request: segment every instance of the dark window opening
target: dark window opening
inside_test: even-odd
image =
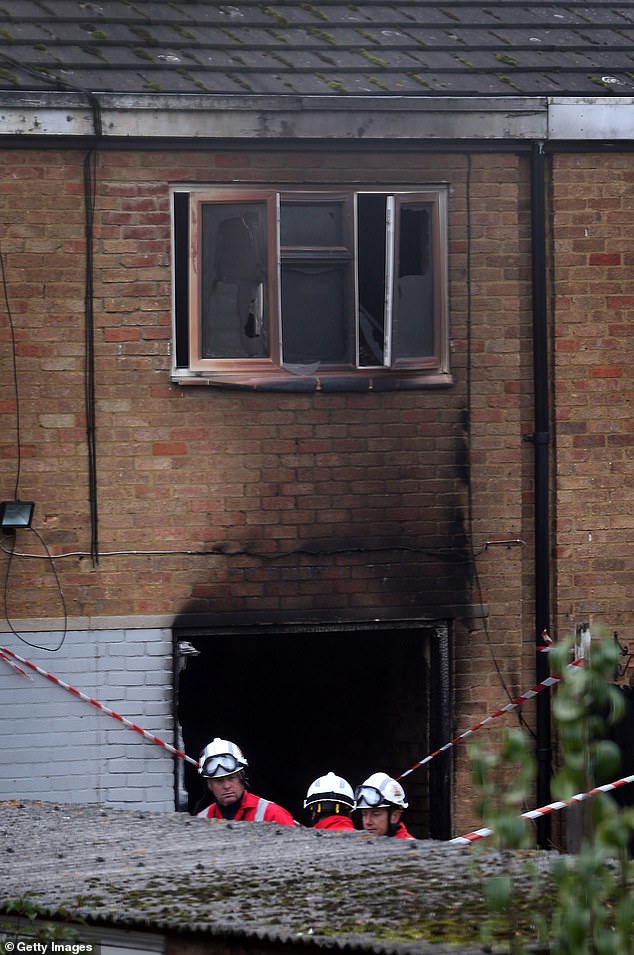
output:
[[[450,731],[448,712],[448,657],[446,628],[426,627],[414,630],[349,630],[269,635],[245,634],[211,634],[186,638],[198,649],[200,655],[182,657],[177,683],[177,712],[184,751],[197,760],[202,748],[215,736],[232,740],[241,747],[249,763],[249,784],[253,792],[282,804],[299,822],[307,823],[302,804],[309,784],[318,776],[331,770],[347,778],[354,787],[374,771],[382,770],[396,777],[448,739],[442,737]],[[417,769],[403,780],[410,806],[404,818],[412,834],[419,837],[450,838],[449,801],[451,755],[443,754],[428,766]],[[196,770],[183,761],[179,766],[182,779],[178,808],[191,810],[206,793]],[[443,804],[431,810],[430,798]]]
[[[387,243],[386,230],[386,196],[369,194],[359,197],[358,210],[358,277],[359,299],[359,363],[363,366],[382,366],[385,359],[385,343],[386,327],[385,318],[386,296]]]
[[[396,293],[394,297],[394,342],[397,355],[403,359],[413,359],[434,354],[434,288],[431,257],[431,244],[432,240],[429,210],[421,205],[403,203],[400,211],[397,252],[398,274]]]
[[[189,365],[189,284],[187,279],[189,264],[189,196],[185,193],[177,193],[174,197],[174,235],[175,281],[174,298],[175,320],[175,356],[177,366],[185,367]]]

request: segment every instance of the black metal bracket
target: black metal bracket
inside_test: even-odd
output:
[[[621,643],[618,636],[618,632],[614,631],[613,636],[614,641],[618,647],[620,656],[627,658],[624,664],[616,667],[616,675],[617,679],[621,679],[627,671],[630,665],[634,653],[630,652],[629,647]]]

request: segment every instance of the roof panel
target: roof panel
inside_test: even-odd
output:
[[[0,90],[52,90],[61,85],[81,91],[223,93],[248,92],[309,95],[331,91],[341,95],[362,89],[387,96],[411,91],[419,95],[543,95],[545,90],[562,95],[598,95],[618,92],[634,94],[634,3],[619,5],[609,0],[571,0],[541,4],[501,0],[483,5],[472,0],[457,0],[439,5],[423,0],[367,0],[362,4],[332,2],[302,3],[286,0],[265,4],[252,0],[221,3],[196,0],[102,0],[98,3],[87,0],[0,0]]]

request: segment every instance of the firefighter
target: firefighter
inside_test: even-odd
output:
[[[343,778],[331,771],[315,780],[308,789],[304,804],[304,808],[309,810],[311,827],[317,829],[356,830],[350,815],[355,805],[353,790],[349,783]]]
[[[403,788],[398,781],[382,772],[377,772],[369,776],[354,792],[356,809],[361,811],[363,829],[370,834],[378,836],[387,836],[405,839],[413,839],[401,819],[402,813],[408,806]]]
[[[216,738],[203,749],[199,759],[199,773],[203,777],[214,800],[209,806],[196,814],[206,819],[220,819],[240,821],[273,822],[283,825],[294,826],[296,822],[288,811],[275,803],[251,793],[248,789],[245,773],[248,763],[238,746],[230,741]]]

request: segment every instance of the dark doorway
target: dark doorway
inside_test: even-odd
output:
[[[197,759],[202,748],[216,736],[237,742],[249,762],[249,789],[283,805],[301,822],[306,822],[302,803],[308,786],[317,776],[332,770],[356,785],[378,769],[396,777],[430,752],[431,740],[437,747],[448,740],[438,738],[439,724],[448,722],[438,709],[447,708],[437,688],[444,682],[430,674],[430,663],[437,665],[439,630],[421,625],[415,629],[338,629],[301,632],[186,634],[198,654],[186,656],[177,669],[177,712],[183,745],[187,754]],[[448,838],[449,756],[444,755],[432,765],[436,783],[430,786],[430,765],[415,771],[403,780],[410,806],[405,818],[409,829],[418,837]],[[183,782],[187,795],[187,809],[191,812],[205,793],[195,768],[183,762]],[[447,832],[435,832],[429,809],[430,790],[443,804],[437,817]],[[177,647],[183,634],[176,632]]]
[[[618,775],[621,779],[634,775],[634,685],[617,687],[624,697],[625,709],[623,719],[612,728],[610,735],[619,747],[621,760]],[[615,801],[624,807],[631,807],[634,803],[634,784],[628,784],[615,790],[613,794]],[[603,784],[614,780],[601,780]]]

